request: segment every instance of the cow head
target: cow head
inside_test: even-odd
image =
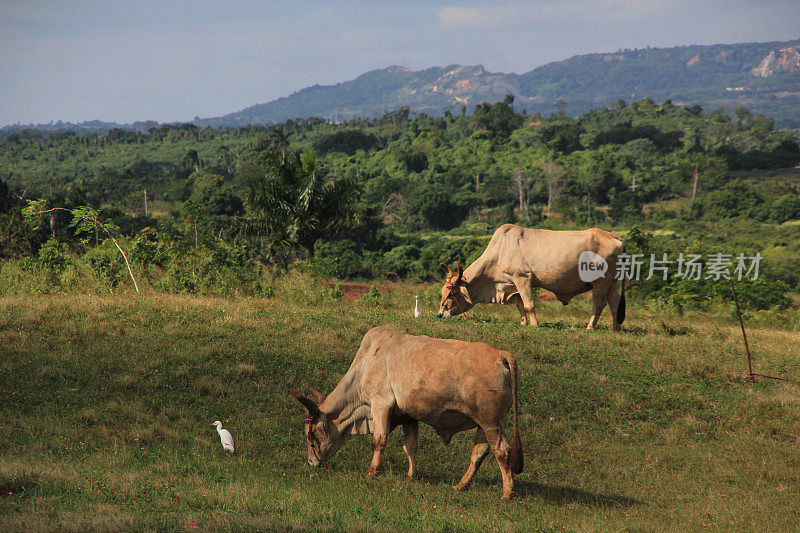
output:
[[[296,398],[307,410],[307,414],[304,425],[304,431],[307,443],[308,457],[308,463],[312,466],[318,467],[324,465],[338,450],[344,442],[344,438],[335,425],[319,407],[326,397],[315,390],[311,389],[316,401],[312,400],[292,389],[289,389],[290,394]]]
[[[442,289],[442,295],[438,317],[443,317],[448,318],[465,312],[473,306],[463,275],[463,269],[456,260],[457,273],[453,273],[447,264],[439,263],[446,275],[445,283]]]

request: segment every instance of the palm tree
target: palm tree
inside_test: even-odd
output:
[[[247,182],[246,213],[240,220],[240,228],[246,235],[257,236],[263,252],[272,259],[285,255],[293,249],[301,248],[313,257],[315,241],[322,237],[328,237],[339,230],[355,226],[359,221],[359,214],[355,206],[361,187],[354,177],[338,179],[325,175],[314,152],[308,151],[300,155],[289,149],[283,147],[267,150],[263,157],[263,171],[251,177]]]

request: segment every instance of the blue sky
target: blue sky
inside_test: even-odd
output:
[[[330,84],[348,80],[368,70],[399,64],[413,69],[452,64],[482,64],[490,71],[523,73],[543,64],[583,53],[614,51],[621,48],[784,40],[800,38],[800,0],[540,0],[505,2],[370,1],[214,2],[162,1],[0,1],[0,124],[92,120],[131,122],[136,120],[181,121],[220,115],[283,96],[314,84]]]

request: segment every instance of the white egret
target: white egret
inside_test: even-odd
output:
[[[211,425],[216,427],[216,429],[220,437],[221,443],[223,447],[227,452],[232,453],[234,452],[234,442],[231,433],[226,429],[222,428],[222,423],[218,420]]]
[[[415,318],[418,318],[422,316],[422,310],[419,304],[419,296],[415,296],[415,303],[414,314]]]

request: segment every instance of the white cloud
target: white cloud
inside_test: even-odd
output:
[[[545,31],[550,28],[559,28],[581,27],[591,23],[609,23],[642,19],[666,11],[673,11],[685,7],[687,0],[524,0],[505,3],[491,3],[474,7],[453,5],[440,8],[438,15],[441,28],[455,30],[469,28],[497,29],[503,31],[522,28],[529,26]]]
[[[461,28],[475,26],[479,25],[483,19],[478,9],[466,7],[451,6],[442,8],[439,12],[438,17],[441,24],[446,27],[453,28]]]
[[[519,22],[518,16],[522,15],[530,19],[534,13],[533,6],[516,3],[501,5],[493,5],[476,7],[450,6],[444,7],[439,10],[438,17],[441,26],[447,29],[482,28],[496,28],[509,26]]]

